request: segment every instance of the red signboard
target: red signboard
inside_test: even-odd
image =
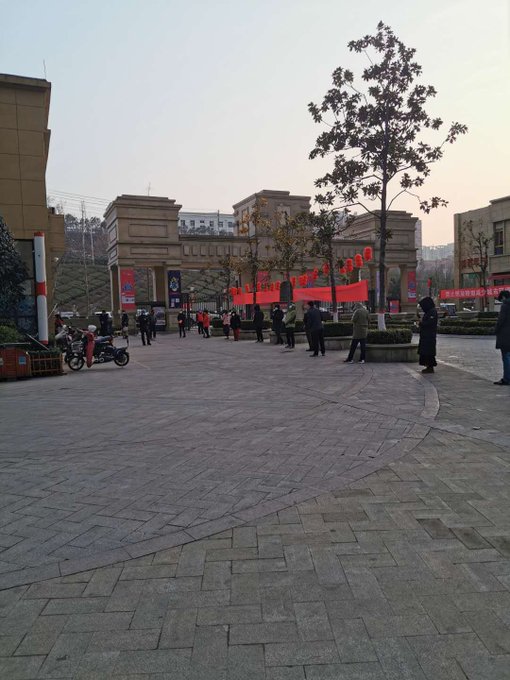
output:
[[[499,293],[505,290],[510,290],[510,283],[509,285],[497,286],[487,286],[486,289],[482,287],[475,288],[453,289],[444,289],[440,291],[440,299],[463,299],[482,298],[486,296],[491,297],[497,297]]]
[[[136,309],[135,298],[135,276],[134,269],[130,268],[121,268],[120,273],[120,287],[121,291],[120,295],[121,301],[121,308],[127,311]]]
[[[342,286],[336,286],[337,302],[351,302],[364,301],[368,300],[368,284],[366,280],[363,280],[354,284]],[[332,301],[331,288],[328,286],[324,287],[315,287],[293,288],[293,301],[306,301],[310,300],[325,301]],[[256,302],[260,304],[268,304],[280,301],[280,291],[276,290],[274,291],[267,291],[257,292],[256,297]],[[253,293],[243,293],[238,295],[233,296],[234,305],[253,304]]]

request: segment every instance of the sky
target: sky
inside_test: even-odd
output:
[[[277,189],[315,197],[314,181],[332,167],[332,159],[309,160],[309,154],[322,128],[314,123],[306,107],[310,101],[319,103],[331,85],[331,73],[340,65],[360,74],[366,63],[365,57],[349,53],[347,42],[375,32],[378,20],[390,25],[403,43],[417,50],[416,58],[423,68],[422,82],[436,86],[438,93],[429,110],[446,122],[459,121],[469,126],[469,133],[447,149],[420,193],[422,197],[438,195],[448,200],[449,205],[424,216],[414,199],[405,196],[392,206],[422,217],[424,244],[441,244],[453,241],[453,214],[486,205],[492,199],[510,194],[510,148],[508,132],[510,109],[510,0],[357,0],[105,0],[0,0],[0,73],[45,77],[53,83],[49,125],[52,133],[47,175],[48,196],[63,201],[67,212],[77,212],[83,195],[88,214],[101,215],[106,204],[120,194],[149,194],[171,197],[186,210],[231,211],[231,205],[260,189]]]

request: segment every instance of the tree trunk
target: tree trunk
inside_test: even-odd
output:
[[[328,258],[329,272],[332,300],[332,305],[333,321],[338,323],[338,307],[336,290],[335,275],[333,264],[333,258],[331,254]]]

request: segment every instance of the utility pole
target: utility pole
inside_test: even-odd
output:
[[[81,222],[82,244],[83,259],[84,273],[85,291],[86,301],[87,317],[91,316],[90,315],[90,296],[89,287],[88,272],[87,259],[85,238],[86,220],[86,212],[85,203],[86,202],[82,201],[81,206]]]

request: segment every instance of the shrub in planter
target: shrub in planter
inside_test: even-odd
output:
[[[248,331],[254,331],[253,321],[251,320],[241,320],[241,330]],[[264,319],[263,324],[263,329],[267,329],[271,328],[271,320],[269,319]]]
[[[351,336],[353,331],[352,323],[336,322],[326,322],[324,325],[324,337],[339,337]]]
[[[5,343],[13,343],[20,342],[22,338],[18,331],[17,331],[15,327],[7,325],[0,325],[0,344]]]
[[[368,332],[367,340],[367,344],[409,344],[412,340],[412,332],[408,329],[391,329],[383,331],[377,330]]]
[[[466,326],[462,324],[459,324],[455,326],[439,326],[438,331],[439,334],[473,335],[495,335],[495,326]]]
[[[488,311],[486,312],[478,312],[478,319],[482,320],[493,319],[497,319],[499,313],[497,311],[493,311],[493,312]]]
[[[221,329],[223,325],[222,323],[222,319],[220,318],[214,318],[211,320],[211,324],[212,328],[219,329]]]

